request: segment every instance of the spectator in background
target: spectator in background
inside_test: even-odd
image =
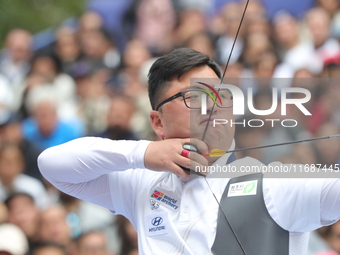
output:
[[[108,249],[113,252],[118,252],[120,247],[119,246],[119,239],[117,235],[117,229],[115,223],[115,216],[105,208],[78,199],[56,190],[60,194],[54,205],[56,204],[65,211],[66,215],[66,220],[68,227],[68,231],[69,235],[72,240],[68,248],[68,252],[72,252],[77,250],[77,245],[76,241],[78,237],[85,233],[95,230],[101,231],[105,237],[109,238]],[[50,184],[47,185],[51,186],[55,188]]]
[[[259,62],[262,56],[267,52],[273,51],[274,50],[274,46],[270,38],[267,34],[259,32],[257,32],[249,35],[246,39],[244,43],[244,47],[241,55],[239,60],[243,65],[244,67],[249,69],[250,71],[254,66],[255,64]],[[248,77],[252,77],[251,74],[250,76],[246,76]]]
[[[215,58],[215,50],[213,42],[211,36],[210,36],[205,32],[200,32],[198,33],[193,35],[185,42],[184,46],[198,51],[203,53],[207,55],[211,58]]]
[[[119,75],[122,81],[122,93],[130,96],[137,100],[141,95],[145,97],[146,96],[147,86],[143,85],[140,79],[140,72],[143,65],[145,63],[151,58],[151,53],[143,42],[139,40],[132,40],[127,43],[125,50],[123,54],[123,67]]]
[[[129,252],[128,255],[138,255],[138,248],[135,248]]]
[[[148,96],[147,87],[147,74],[151,64],[154,60],[150,58],[151,54],[144,43],[139,40],[131,40],[127,45],[124,52],[123,57],[123,67],[118,75],[119,80],[121,81],[121,85],[119,89],[112,89],[113,94],[123,94],[128,96],[132,98],[137,106],[137,114],[133,121],[134,130],[140,134],[140,137],[144,138],[152,136],[153,134],[150,129],[149,123],[145,121],[147,116],[148,119],[150,107]]]
[[[261,89],[266,89],[272,86],[281,87],[291,86],[287,79],[285,83],[281,82],[279,85],[276,81],[274,84],[272,78],[290,78],[293,74],[292,68],[285,63],[281,62],[277,53],[273,42],[269,35],[263,32],[253,32],[247,36],[244,43],[244,47],[239,59],[240,64],[244,67],[241,74],[241,78],[255,78],[252,80],[245,81],[241,86],[245,90],[249,87],[253,87],[255,92]]]
[[[339,9],[340,5],[339,1],[335,0],[317,0],[316,6],[321,8],[325,10],[328,14],[331,19],[331,30],[332,36],[338,40],[339,42],[340,32],[340,11]]]
[[[202,11],[203,14],[203,11],[205,15],[209,14],[213,7],[213,2],[209,0],[173,0],[173,2],[177,12],[179,12],[184,9],[196,9]]]
[[[12,29],[7,35],[5,41],[5,47],[4,54],[0,58],[0,73],[4,74],[10,82],[13,88],[21,82],[24,78],[28,72],[30,67],[29,62],[32,52],[32,48],[33,42],[31,33],[26,30],[22,29]]]
[[[104,22],[101,16],[97,12],[91,11],[85,11],[81,16],[79,20],[78,29],[78,33],[80,37],[83,32],[93,31],[91,30],[97,30],[101,29],[104,25]]]
[[[237,2],[229,2],[224,5],[220,11],[216,16],[220,18],[219,24],[213,23],[214,27],[211,29],[217,33],[218,38],[216,42],[216,59],[219,64],[224,64],[227,62],[231,49],[234,40],[239,24],[242,13],[242,6]],[[241,55],[243,49],[244,41],[243,34],[244,30],[242,30],[235,45],[230,61],[231,64],[235,63]]]
[[[317,159],[315,151],[312,146],[305,144],[296,144],[292,152],[297,159],[295,162],[295,163],[304,164],[317,164]]]
[[[296,144],[288,153],[281,155],[278,159],[278,161],[284,164],[316,164],[316,157],[315,153],[311,147],[311,146],[304,144]]]
[[[296,78],[295,81],[301,81],[300,77],[301,78],[317,78],[317,75],[315,75],[309,70],[305,68],[302,68],[295,71],[293,78]],[[314,91],[316,89],[317,85],[315,83],[317,82],[315,82],[307,89],[310,89]],[[294,84],[293,82],[292,87],[299,87],[299,85],[294,85],[298,83],[296,83]]]
[[[118,233],[119,236],[121,240],[121,251],[119,255],[128,255],[138,247],[137,233],[133,226],[128,219],[123,216],[119,215],[117,215]]]
[[[264,131],[263,133],[260,128],[252,128],[247,126],[245,127],[237,128],[235,136],[235,141],[236,139],[238,148],[242,149],[243,148],[247,148],[257,146],[262,143],[263,140],[265,136],[265,135]],[[236,152],[236,157],[239,158],[247,157],[247,156],[251,157],[255,157],[258,159],[263,161],[264,154],[264,150],[248,150],[250,151],[246,151]]]
[[[320,164],[324,166],[330,167],[333,164],[340,164],[340,145],[338,141],[333,139],[333,140],[326,141],[328,140],[321,140],[316,143],[315,144],[316,153],[317,159],[316,161]],[[316,134],[317,137],[325,136],[333,134],[338,134],[339,132],[339,127],[333,122],[324,122],[319,128],[317,133]]]
[[[107,129],[99,136],[112,139],[113,140],[139,140],[135,133],[133,132],[132,125],[132,119],[136,111],[136,107],[135,103],[133,99],[127,96],[119,95],[120,96],[115,96],[111,99],[111,103],[109,111],[107,117]]]
[[[37,148],[30,142],[22,138],[20,128],[20,124],[13,121],[19,114],[13,110],[14,102],[13,104],[14,99],[9,88],[6,84],[2,82],[1,75],[0,78],[0,143],[13,143],[18,144],[23,154],[25,165],[24,173],[32,177],[42,180],[42,177],[38,168],[37,163],[37,157],[42,151]]]
[[[325,61],[323,73],[322,77],[325,78],[340,78],[340,54],[336,56],[328,59]]]
[[[323,237],[325,240],[329,245],[331,249],[323,252],[319,252],[313,255],[336,255],[340,254],[340,221],[337,222],[329,226],[325,227],[323,235]]]
[[[12,224],[6,223],[0,225],[0,254],[5,255],[25,255],[28,250],[28,244],[25,235],[20,228]]]
[[[31,143],[26,140],[22,139],[20,129],[18,124],[13,121],[15,115],[15,111],[13,109],[13,96],[5,81],[4,83],[0,74],[0,143],[15,143],[19,145],[24,157],[25,165],[24,173],[33,177],[37,178],[41,180],[42,177],[38,169],[36,160],[41,151],[34,147]]]
[[[78,38],[75,30],[71,27],[65,26],[61,26],[56,32],[55,52],[61,62],[61,71],[69,75],[72,75],[73,66],[77,63],[81,57],[81,51],[79,43],[79,38]]]
[[[0,124],[0,143],[12,143],[18,145],[22,153],[25,162],[24,167],[23,173],[27,175],[35,178],[41,181],[43,180],[42,175],[41,175],[37,165],[37,158],[42,151],[32,144],[34,143],[22,138],[21,133],[20,127],[20,123],[16,122],[8,121],[6,123]]]
[[[39,232],[39,238],[41,242],[52,242],[62,246],[66,248],[66,250],[71,249],[72,245],[70,233],[70,228],[66,221],[67,211],[63,206],[59,205],[53,205],[46,209],[41,212],[41,226]]]
[[[235,139],[239,147],[244,148],[248,148],[263,145],[279,143],[282,141],[286,141],[295,140],[299,134],[299,127],[285,128],[279,122],[273,123],[265,120],[271,119],[282,120],[283,118],[280,114],[280,107],[277,107],[272,114],[260,116],[249,114],[248,118],[262,120],[263,126],[256,128],[248,126],[246,127],[238,126]],[[288,151],[292,150],[293,146],[291,144],[273,149],[269,148],[258,150],[252,150],[240,152],[237,156],[239,158],[246,156],[256,157],[258,159],[267,164],[277,159]],[[265,110],[272,109],[273,103],[273,92],[268,85],[268,88],[263,88],[253,95],[253,105],[256,110]],[[279,101],[277,105],[281,105]]]
[[[47,54],[38,54],[34,56],[31,62],[31,71],[29,72],[45,77],[46,81],[48,81],[42,84],[47,84],[55,89],[54,95],[57,99],[60,104],[59,107],[59,114],[64,117],[74,117],[75,115],[74,110],[75,112],[75,83],[71,76],[67,74],[61,72],[61,63],[59,59],[53,55]]]
[[[150,52],[155,56],[159,56],[172,49],[173,46],[172,33],[175,26],[176,18],[174,9],[171,0],[158,1],[156,0],[144,0],[140,1],[135,1],[131,8],[128,12],[131,12],[130,16],[133,20],[133,31],[131,37],[139,40],[143,42],[147,47]]]
[[[108,245],[106,236],[101,232],[99,231],[91,231],[83,234],[77,238],[77,247],[78,255],[110,255],[110,253],[108,249]]]
[[[0,125],[7,122],[10,118],[12,114],[13,108],[12,104],[13,98],[13,91],[12,91],[6,78],[1,74],[0,75]]]
[[[0,203],[0,224],[7,222],[8,218],[8,210],[5,204],[1,202]]]
[[[15,92],[15,100],[14,104],[18,111],[18,117],[21,119],[27,118],[29,114],[25,102],[27,96],[33,88],[35,88],[46,85],[55,89],[53,93],[55,98],[60,104],[58,111],[61,116],[65,118],[71,118],[75,116],[75,83],[72,77],[65,73],[61,73],[61,62],[56,56],[44,53],[40,53],[35,55],[31,61],[31,67],[28,75]]]
[[[288,78],[293,76],[293,73],[302,68],[306,68],[315,74],[320,73],[322,68],[322,62],[317,56],[313,47],[312,43],[302,40],[300,31],[299,26],[298,20],[288,13],[284,12],[279,12],[274,18],[273,22],[274,34],[274,38],[276,39],[278,52],[283,62],[289,65],[292,70],[292,73],[288,74]]]
[[[147,47],[145,43],[140,40],[136,39],[134,39],[130,41],[129,42],[126,46],[123,57],[123,65],[126,70],[130,73],[136,75],[138,75],[138,73],[143,63],[151,58],[151,54]]]
[[[14,144],[1,144],[0,149],[0,200],[3,201],[7,199],[12,192],[24,192],[30,194],[34,199],[35,203],[41,208],[42,208],[48,204],[48,201],[45,192],[46,192],[44,187],[40,181],[32,177],[26,175],[22,173],[24,168],[24,163],[23,156],[18,146]]]
[[[140,66],[138,78],[140,86],[139,96],[134,98],[134,102],[136,106],[136,112],[132,120],[132,126],[133,130],[140,139],[152,140],[156,139],[154,131],[150,128],[149,121],[149,114],[151,107],[149,101],[147,87],[148,89],[148,79],[147,75],[150,68],[155,59],[153,58],[146,61]]]
[[[76,91],[77,103],[84,98],[88,96],[87,88],[87,84],[90,83],[90,77],[94,70],[100,67],[94,67],[89,63],[85,61],[80,61],[75,64],[72,68],[72,77],[74,78],[76,86]]]
[[[44,243],[40,243],[32,249],[30,251],[29,255],[69,255],[77,255],[75,254],[67,253],[64,247],[60,245],[54,243],[46,242],[42,242]]]
[[[330,17],[327,12],[323,9],[319,8],[313,8],[308,11],[306,15],[306,19],[307,25],[311,34],[313,44],[317,54],[323,63],[327,59],[335,56],[340,53],[340,47],[339,43],[336,39],[331,37],[331,21]]]
[[[115,217],[111,212],[104,208],[78,199],[74,197],[68,195],[64,193],[61,193],[60,198],[60,202],[67,212],[67,221],[70,228],[70,234],[72,238],[76,238],[83,233],[96,229],[105,231],[106,234],[112,236],[114,235],[112,227]],[[115,246],[117,242],[116,237],[113,237],[111,241]],[[96,219],[95,221],[92,219]]]
[[[82,31],[79,38],[80,43],[83,54],[83,59],[88,62],[93,66],[101,65],[112,70],[116,69],[120,66],[121,62],[121,57],[119,52],[109,34],[104,29],[100,28],[101,29],[90,29]]]
[[[63,120],[58,117],[58,103],[55,90],[51,87],[47,86],[42,86],[31,91],[28,95],[26,103],[32,117],[25,119],[22,123],[22,136],[33,143],[40,149],[45,149],[49,147],[63,143],[82,136],[83,134],[83,130],[82,123],[75,119],[73,120]]]
[[[188,39],[195,34],[202,32],[205,32],[207,28],[206,19],[203,12],[197,9],[191,8],[193,9],[189,8],[188,9],[184,9],[178,12],[178,23],[173,32],[174,44],[177,48],[183,46]]]
[[[340,109],[340,87],[338,86],[337,79],[330,79],[328,84],[323,84],[319,83],[318,86],[319,91],[318,94],[321,94],[316,99],[316,101],[311,110],[312,116],[308,120],[308,129],[312,134],[316,134],[322,125],[327,122],[333,122],[339,125],[340,121],[340,117],[338,109]],[[324,81],[325,79],[320,80]]]
[[[245,16],[245,25],[244,29],[246,30],[245,35],[246,36],[254,32],[257,32],[264,33],[271,36],[272,32],[272,28],[270,23],[267,17],[266,9],[265,8],[261,1],[256,0],[254,1],[250,1],[248,5],[247,12]]]
[[[252,72],[254,77],[257,81],[257,86],[258,84],[259,89],[267,89],[271,87],[272,86],[278,86],[277,84],[273,85],[271,79],[274,75],[276,71],[279,64],[279,60],[277,56],[274,51],[268,51],[264,53],[263,53],[256,63],[254,65],[252,69]]]
[[[282,79],[283,78],[290,78],[293,74],[291,67],[285,63],[280,62],[279,57],[274,49],[268,49],[258,56],[257,61],[252,64],[251,69],[244,72],[249,77],[255,78],[251,81],[255,84],[253,86],[255,91],[263,89],[268,89],[272,87],[282,88],[283,87],[288,87],[292,85],[290,79]],[[247,86],[243,88],[245,91],[249,84],[246,84]],[[281,79],[276,79],[280,77]]]
[[[8,210],[8,223],[14,224],[21,228],[21,229],[25,234],[28,240],[29,246],[30,248],[34,247],[37,243],[38,239],[38,233],[40,225],[40,212],[32,196],[26,193],[13,193],[6,199],[5,204]]]
[[[30,112],[29,114],[27,107],[25,103],[27,96],[31,90],[40,86],[45,85],[49,83],[49,81],[47,77],[41,74],[37,73],[29,73],[26,77],[22,84],[16,91],[14,95],[14,100],[13,104],[16,110],[16,116],[15,114],[16,119],[21,120],[25,119],[25,118],[29,117]]]
[[[316,6],[321,8],[325,10],[332,19],[333,17],[339,13],[339,9],[340,5],[339,6],[339,1],[335,0],[317,0],[316,2]]]
[[[106,126],[106,114],[108,110],[110,102],[109,93],[107,82],[110,78],[112,74],[110,70],[102,66],[98,66],[94,67],[90,64],[86,62],[79,62],[75,67],[74,72],[76,84],[77,92],[77,113],[79,117],[83,122],[85,126],[87,135],[91,135],[103,132]]]

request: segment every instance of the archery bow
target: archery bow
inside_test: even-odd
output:
[[[220,83],[222,84],[223,82],[224,77],[228,67],[237,39],[241,28],[245,15],[249,2],[249,0],[247,0],[238,28],[234,39],[230,53],[225,67],[224,70],[223,74],[222,74]],[[247,254],[239,238],[231,225],[227,216],[220,204],[215,194],[211,188],[206,178],[204,178],[206,183],[208,186],[211,192],[224,216],[224,217],[240,247],[244,255],[248,255]],[[204,131],[201,139],[203,142],[207,131],[216,102],[216,97],[215,100],[209,115],[209,117]]]

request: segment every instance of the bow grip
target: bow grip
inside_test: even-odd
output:
[[[199,154],[202,154],[197,148],[195,145],[189,143],[185,143],[187,144],[184,144],[182,148],[189,151],[195,152]],[[204,175],[199,172],[194,171],[188,168],[187,168],[180,166],[181,168],[187,172],[192,174],[196,174],[196,175],[205,177],[205,175]]]

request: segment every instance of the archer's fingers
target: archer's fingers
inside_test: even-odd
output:
[[[208,146],[202,141],[196,138],[190,138],[188,139],[183,139],[183,145],[186,144],[191,144],[195,146],[201,155],[202,154],[208,153]]]
[[[181,158],[178,159],[177,164],[181,166],[191,170],[194,172],[198,172],[204,174],[202,175],[206,175],[209,173],[206,171],[206,166],[208,166],[208,162],[206,158],[195,152],[192,152],[186,151],[186,153],[183,153],[182,151]]]
[[[179,165],[178,164],[174,164],[174,165],[171,172],[178,176],[180,178],[184,180],[188,180],[189,178],[190,173],[190,169]]]
[[[203,156],[200,154],[194,152],[190,152],[188,156],[188,157],[191,161],[191,164],[196,164],[196,165],[198,164],[204,166],[208,166],[208,162],[207,158]]]

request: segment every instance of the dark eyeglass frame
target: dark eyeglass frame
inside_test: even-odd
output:
[[[191,89],[187,90],[179,92],[172,96],[166,99],[157,105],[156,110],[157,112],[158,110],[158,109],[166,103],[171,101],[177,98],[182,97],[185,104],[187,108],[192,109],[200,109],[200,106],[199,108],[195,107],[190,107],[188,106],[184,97],[185,93],[191,91],[199,91],[196,89]],[[233,106],[233,103],[231,106],[223,107],[220,106],[216,104],[218,108],[229,108]],[[203,91],[198,90],[201,92]]]

